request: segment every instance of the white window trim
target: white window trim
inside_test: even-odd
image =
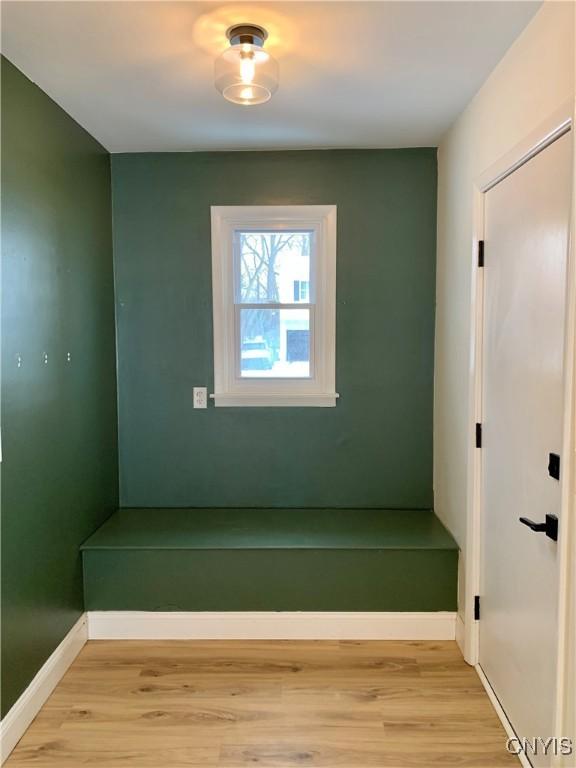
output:
[[[211,206],[214,351],[214,375],[215,391],[211,396],[217,406],[301,406],[334,407],[338,396],[335,390],[336,280],[336,205],[304,205],[298,206]],[[314,375],[309,379],[238,378],[234,363],[236,353],[233,256],[233,236],[235,230],[244,227],[286,229],[313,229],[316,234],[316,268],[310,279],[315,282],[314,322],[311,331],[311,353],[314,358]]]

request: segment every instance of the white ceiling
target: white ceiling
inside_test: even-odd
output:
[[[168,2],[67,2],[4,0],[2,7],[2,48],[4,54],[112,152],[365,147],[433,146],[476,91],[536,11],[540,2],[433,2]],[[227,103],[213,87],[213,60],[226,45],[224,32],[233,22],[252,22],[266,26],[271,34],[266,47],[280,62],[280,88],[270,103],[255,107],[241,107]]]

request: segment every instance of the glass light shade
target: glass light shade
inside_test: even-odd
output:
[[[222,53],[215,63],[215,84],[217,89],[228,101],[243,105],[254,105],[267,102],[277,89],[279,69],[277,61],[260,46],[249,43],[240,43],[231,46]]]

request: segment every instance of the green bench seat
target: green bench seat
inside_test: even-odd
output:
[[[456,609],[458,547],[432,510],[340,509],[144,509],[120,509],[82,545],[86,610],[199,611],[452,611]]]

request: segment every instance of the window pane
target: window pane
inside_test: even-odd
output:
[[[240,309],[241,332],[240,337],[240,371],[242,377],[295,378],[306,378],[310,376],[310,309]]]
[[[236,235],[236,291],[237,301],[241,303],[291,303],[295,301],[296,283],[306,283],[305,292],[298,291],[300,297],[297,301],[309,302],[310,256],[313,240],[313,232],[254,232],[238,231]]]

